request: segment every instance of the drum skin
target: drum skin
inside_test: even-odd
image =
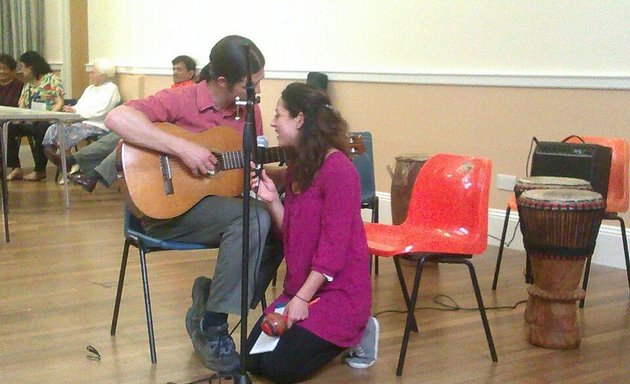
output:
[[[519,179],[515,185],[514,190],[517,199],[523,192],[528,190],[551,189],[569,189],[592,190],[591,184],[587,180],[563,177],[539,176],[532,176]]]

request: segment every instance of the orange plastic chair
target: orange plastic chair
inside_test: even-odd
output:
[[[628,212],[629,204],[629,173],[630,153],[629,144],[625,139],[617,138],[610,138],[590,136],[581,136],[586,143],[595,144],[610,147],[612,151],[611,165],[606,202],[607,206],[603,220],[614,220],[619,221],[621,229],[623,249],[625,257],[626,268],[627,272],[628,286],[630,291],[630,258],[628,246],[624,219],[618,214]],[[582,288],[586,291],[590,272],[591,256],[587,259]],[[583,309],[585,299],[583,298],[580,302],[579,306]],[[581,142],[576,138],[572,138],[568,142]]]
[[[464,264],[468,267],[492,359],[496,363],[497,357],[475,271],[470,259],[473,255],[483,253],[487,247],[488,204],[491,175],[491,160],[450,154],[438,154],[429,159],[419,172],[411,196],[407,219],[400,225],[390,225],[374,223],[365,223],[370,254],[393,257],[397,273],[407,308],[407,319],[396,374],[401,377],[411,329],[418,332],[414,311],[417,299],[423,266],[427,261],[454,264]],[[399,259],[402,255],[414,255],[418,257],[415,278],[411,297],[409,297]]]

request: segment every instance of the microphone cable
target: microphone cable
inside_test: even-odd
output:
[[[510,240],[506,242],[506,241],[503,242],[505,247],[510,247],[515,238],[518,227],[519,229],[520,224],[520,220],[518,220],[513,230],[512,236],[511,236]],[[501,239],[491,234],[488,234],[488,237],[499,241],[500,243],[501,241]]]
[[[533,136],[530,142],[529,152],[528,152],[525,170],[525,174],[529,176],[529,163],[532,156],[533,147],[534,143],[538,144],[539,140],[534,136]],[[504,246],[509,248],[516,236],[516,232],[520,225],[520,219],[515,226],[510,240],[506,242],[504,240]],[[501,239],[493,235],[489,234],[488,233],[488,237],[497,240],[501,243]]]
[[[478,311],[480,307],[462,307],[450,296],[442,294],[438,294],[433,297],[433,303],[438,306],[422,306],[414,308],[414,312],[418,310],[427,310],[450,311]],[[500,310],[515,309],[520,305],[526,303],[527,299],[517,301],[514,305],[508,305],[484,307],[485,310]],[[390,310],[384,310],[374,313],[372,316],[376,317],[388,313],[407,313],[407,310],[388,309]]]

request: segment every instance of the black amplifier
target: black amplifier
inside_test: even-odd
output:
[[[545,176],[568,177],[582,179],[590,182],[594,191],[600,193],[605,199],[607,196],[612,154],[612,148],[595,144],[581,143],[553,142],[538,142],[532,158],[531,176]]]

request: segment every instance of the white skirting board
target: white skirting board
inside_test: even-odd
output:
[[[595,264],[625,269],[625,264],[620,227],[613,221],[604,221],[601,225],[592,261]],[[488,232],[488,244],[495,245],[498,247],[505,216],[505,209],[490,209],[488,213],[489,217]],[[511,212],[506,237],[506,243],[510,241],[515,232],[515,237],[509,247],[511,249],[520,250],[524,250],[520,228],[513,232],[518,221],[518,214],[515,212]],[[379,199],[379,221],[382,223],[387,223],[391,224],[391,197],[389,193],[377,192]],[[369,222],[371,215],[370,210],[363,210],[363,219]]]

